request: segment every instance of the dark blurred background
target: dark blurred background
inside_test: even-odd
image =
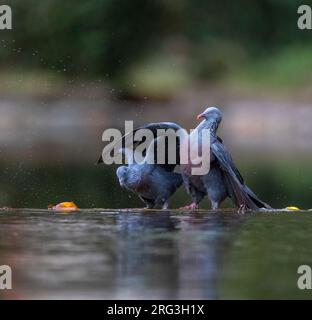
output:
[[[123,128],[124,120],[134,120],[137,125],[152,121],[175,121],[189,129],[197,125],[195,116],[207,106],[219,105],[225,115],[220,134],[230,149],[239,168],[252,188],[266,201],[277,207],[293,205],[311,209],[312,177],[311,166],[312,128],[312,35],[311,31],[300,31],[297,27],[297,10],[302,0],[256,0],[252,1],[198,0],[131,0],[66,0],[7,0],[13,11],[13,30],[0,31],[0,206],[25,207],[45,207],[49,204],[69,200],[75,201],[80,207],[136,207],[141,205],[137,198],[119,187],[114,172],[115,168],[94,165],[103,147],[101,140],[103,130],[110,127]],[[182,188],[173,200],[173,206],[183,205],[189,201]]]

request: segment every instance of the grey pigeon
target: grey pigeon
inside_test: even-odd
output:
[[[169,205],[169,199],[182,184],[183,180],[181,174],[173,172],[175,165],[168,165],[164,164],[160,165],[147,163],[147,159],[150,155],[151,148],[155,147],[158,139],[154,139],[146,152],[145,159],[140,163],[133,162],[128,155],[127,148],[122,148],[121,151],[125,154],[128,159],[128,166],[122,166],[117,169],[116,174],[119,180],[119,185],[137,194],[141,200],[145,203],[147,209],[151,209],[158,205],[160,205],[163,209],[167,209]],[[100,157],[99,163],[102,162]]]
[[[221,203],[228,197],[232,200],[235,206],[242,212],[249,209],[253,210],[266,209],[272,209],[270,206],[261,200],[249,189],[235,165],[229,152],[223,143],[222,139],[217,136],[217,130],[222,119],[222,115],[219,109],[215,107],[209,107],[196,118],[204,120],[195,128],[199,133],[204,129],[208,129],[210,133],[210,170],[207,174],[201,175],[192,175],[190,171],[190,164],[180,164],[181,172],[186,190],[192,199],[192,204],[183,208],[188,209],[196,209],[198,205],[205,195],[208,195],[213,210],[218,209]],[[156,136],[158,129],[173,129],[174,131],[183,130],[178,124],[170,122],[160,122],[158,123],[152,123],[136,129],[135,128],[134,133],[138,130],[144,128],[150,129]],[[190,139],[190,135],[186,136],[179,136],[179,143],[176,144],[178,154],[179,146],[183,139]],[[181,155],[177,155],[177,162],[178,164]],[[165,164],[165,167],[168,168],[169,164]],[[124,135],[123,139],[127,138]]]
[[[146,208],[152,209],[157,205],[161,205],[163,209],[167,209],[169,205],[169,197],[182,185],[183,181],[181,174],[167,171],[158,165],[148,164],[131,164],[128,166],[122,166],[118,168],[116,173],[121,186],[137,194],[142,201],[146,204]]]
[[[203,197],[207,194],[211,202],[212,209],[216,210],[223,201],[229,196],[241,212],[250,209],[254,210],[265,209],[272,209],[269,205],[262,201],[249,189],[235,165],[229,152],[225,146],[221,138],[217,137],[217,130],[222,119],[222,115],[219,109],[215,107],[208,107],[204,112],[197,116],[198,120],[203,119],[196,129],[199,133],[204,129],[208,129],[210,133],[210,139],[211,157],[210,170],[208,174],[201,176],[194,176],[190,175],[186,165],[181,165],[181,169],[186,189],[191,196],[193,201],[191,205],[187,207],[191,209],[196,208]]]

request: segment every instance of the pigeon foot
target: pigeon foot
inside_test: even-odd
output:
[[[237,212],[240,214],[245,214],[247,210],[248,209],[246,205],[242,204],[242,206],[241,204]]]
[[[195,203],[191,203],[191,204],[180,208],[180,209],[185,210],[194,210],[198,208],[198,205]]]

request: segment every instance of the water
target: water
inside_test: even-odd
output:
[[[0,212],[0,264],[9,264],[13,270],[13,290],[0,292],[3,298],[35,298],[44,299],[48,298],[143,299],[195,299],[238,298],[271,297],[282,292],[284,297],[296,298],[303,295],[296,287],[296,268],[298,264],[312,264],[311,243],[312,213],[266,213],[239,215],[231,211],[215,213],[202,210],[195,213],[182,213],[178,211],[124,210],[83,210],[77,213],[65,214],[42,210],[21,210]]]

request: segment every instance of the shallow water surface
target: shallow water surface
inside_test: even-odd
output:
[[[312,218],[311,213],[265,213],[242,215],[229,211],[215,213],[207,211],[200,211],[193,213],[184,213],[172,211],[132,210],[83,210],[77,213],[66,214],[43,210],[29,210],[13,210],[0,213],[0,265],[4,264],[11,265],[13,272],[13,290],[0,292],[3,298],[35,298],[44,299],[48,298],[143,299],[200,299],[265,297],[266,293],[276,286],[288,296],[295,297],[298,292],[296,285],[296,267],[298,263],[312,264],[311,237]],[[274,284],[274,273],[280,274],[279,266],[283,265],[283,277],[279,276]],[[265,272],[258,272],[259,268]]]

